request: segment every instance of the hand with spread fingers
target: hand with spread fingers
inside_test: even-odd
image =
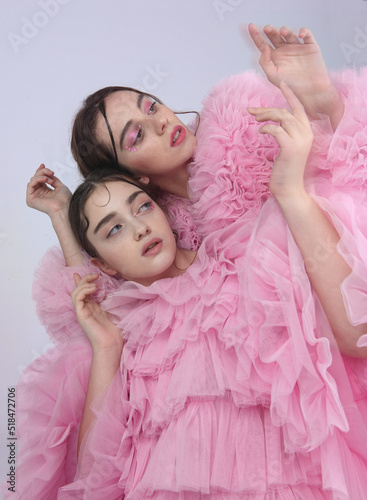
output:
[[[270,180],[270,189],[275,197],[286,196],[290,194],[304,192],[303,176],[308,156],[312,145],[313,135],[309,120],[301,103],[285,82],[281,82],[280,87],[284,96],[289,104],[291,111],[285,109],[267,108],[249,108],[249,112],[254,115],[257,121],[261,122],[270,121],[275,123],[266,123],[260,130],[261,133],[270,134],[278,141],[280,148],[280,152],[274,163],[272,174]]]
[[[310,30],[306,28],[300,28],[298,36],[288,27],[283,27],[279,30],[270,25],[264,26],[265,37],[252,22],[247,28],[254,43],[261,53],[259,62],[269,81],[278,87],[282,81],[289,86],[301,102],[310,118],[317,119],[320,114],[328,115],[335,130],[344,112],[343,102],[328,73],[320,48]]]

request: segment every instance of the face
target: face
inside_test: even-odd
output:
[[[135,173],[147,176],[159,186],[159,176],[174,175],[185,168],[192,157],[197,141],[194,135],[177,117],[169,108],[154,102],[149,98],[132,91],[119,91],[111,94],[106,98],[105,103],[106,116],[114,137],[118,159],[121,163],[126,165]],[[100,113],[97,120],[96,139],[112,149],[111,140],[104,117]]]
[[[99,187],[91,194],[86,203],[84,209],[89,222],[87,237],[94,246],[103,261],[96,262],[99,267],[110,274],[120,273],[125,279],[137,282],[147,286],[158,279],[177,276],[177,269],[173,264],[175,260],[177,249],[175,239],[166,217],[162,211],[143,190],[133,185],[118,181],[111,181]]]

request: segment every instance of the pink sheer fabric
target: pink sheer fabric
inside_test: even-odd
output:
[[[341,357],[319,302],[310,287],[301,256],[267,185],[278,147],[274,139],[258,134],[259,126],[246,110],[248,106],[285,106],[281,93],[253,72],[229,78],[215,87],[204,103],[198,135],[198,145],[190,171],[191,215],[172,199],[167,200],[177,218],[180,237],[186,240],[186,248],[193,248],[203,239],[196,261],[181,278],[159,281],[147,288],[102,277],[98,299],[116,318],[127,336],[121,366],[108,392],[95,405],[97,420],[84,442],[82,465],[75,478],[75,438],[83,409],[90,359],[87,344],[77,324],[69,295],[74,286],[71,269],[64,269],[61,255],[55,250],[45,258],[36,279],[35,293],[39,315],[51,337],[57,342],[55,362],[46,364],[38,371],[31,366],[25,373],[18,394],[25,420],[19,429],[24,449],[17,480],[20,492],[31,492],[30,498],[161,498],[265,499],[278,498],[365,498],[367,477],[366,464],[367,372],[365,360]],[[360,77],[349,71],[335,79],[345,98],[346,113],[334,136],[326,119],[314,125],[315,141],[307,169],[306,187],[333,221],[341,237],[339,249],[353,270],[343,285],[345,303],[353,325],[366,322],[366,300],[365,133],[365,70]],[[42,405],[42,412],[32,411]]]
[[[367,484],[366,426],[354,397],[342,358],[332,340],[332,334],[323,313],[316,300],[306,303],[301,313],[299,303],[311,288],[301,278],[297,284],[297,293],[293,294],[294,285],[287,261],[287,247],[268,257],[273,263],[271,276],[265,271],[248,277],[248,262],[242,251],[253,235],[246,214],[237,221],[205,238],[194,264],[179,278],[158,281],[148,288],[127,282],[102,303],[125,333],[125,343],[120,370],[97,412],[99,418],[84,444],[87,458],[74,483],[61,489],[59,498],[122,498],[211,498],[315,498],[363,498]],[[107,469],[107,483],[92,484],[91,477],[102,477]],[[277,297],[280,284],[284,295]],[[110,446],[111,435],[116,444]]]

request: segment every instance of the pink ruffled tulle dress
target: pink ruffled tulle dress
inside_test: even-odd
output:
[[[72,269],[64,269],[60,251],[52,250],[44,259],[36,277],[35,292],[39,316],[57,345],[51,355],[43,357],[26,370],[18,390],[20,450],[16,498],[158,499],[363,499],[367,497],[367,361],[340,355],[327,320],[306,275],[302,258],[268,186],[270,171],[278,150],[275,140],[258,134],[258,125],[246,110],[248,106],[285,106],[282,95],[262,78],[251,73],[232,77],[215,87],[204,103],[189,187],[192,204],[190,209],[201,245],[194,264],[179,278],[161,280],[148,287],[102,277],[96,298],[121,327],[126,341],[120,367],[108,391],[94,404],[96,419],[82,445],[80,467],[76,467],[75,443],[87,386],[91,351],[76,320],[69,294],[73,288]],[[336,83],[345,97],[346,113],[334,136],[322,120],[315,125],[315,141],[307,170],[306,187],[332,219],[341,237],[339,250],[353,269],[342,288],[347,310],[353,324],[366,323],[366,172],[366,109],[365,72],[359,77],[350,71],[338,77]],[[186,247],[194,248],[198,240],[185,216],[183,226],[189,227]],[[315,258],[328,258],[327,241]]]

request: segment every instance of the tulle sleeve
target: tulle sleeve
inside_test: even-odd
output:
[[[340,241],[338,245],[338,250],[351,269],[351,273],[344,281],[341,288],[347,313],[351,324],[356,325],[367,324],[367,205],[366,194],[364,191],[348,193],[337,191],[330,195],[327,199],[320,197],[316,198],[317,202],[330,217],[340,236]],[[367,345],[367,335],[363,335],[358,344],[361,347]]]
[[[44,256],[35,272],[33,288],[33,295],[36,305],[36,310],[41,323],[45,326],[47,332],[51,339],[56,343],[63,343],[75,338],[84,338],[85,335],[76,319],[75,310],[71,298],[71,293],[75,288],[75,284],[73,274],[78,272],[82,277],[89,273],[99,273],[100,277],[97,282],[98,286],[97,292],[93,295],[93,299],[100,302],[105,298],[106,294],[114,290],[118,284],[118,280],[107,275],[102,272],[90,263],[87,254],[84,255],[84,265],[81,267],[66,267],[62,251],[57,247],[53,247]]]
[[[81,276],[99,271],[90,262],[85,254],[84,267],[72,268],[66,267],[61,250],[55,247],[48,251],[36,270],[33,291],[38,315],[47,332],[56,345],[52,347],[25,369],[16,390],[17,398],[17,442],[19,446],[17,464],[16,496],[12,494],[11,498],[46,500],[57,497],[59,488],[73,480],[76,472],[77,441],[79,427],[83,412],[92,356],[90,343],[77,321],[70,294],[75,287],[73,273],[78,272]],[[94,300],[102,302],[106,295],[117,287],[117,281],[101,273],[98,283],[98,290],[94,295]],[[4,494],[7,494],[7,487],[3,484]]]
[[[131,464],[133,450],[131,438],[124,436],[126,432],[126,420],[130,407],[128,391],[128,385],[123,374],[123,365],[116,374],[109,388],[97,398],[93,404],[93,408],[96,418],[86,435],[80,449],[78,468],[74,480],[59,490],[58,499],[62,500],[78,498],[88,500],[98,500],[105,498],[111,500],[121,500],[125,486],[124,477]]]
[[[366,190],[367,164],[367,86],[366,82],[367,74],[367,68],[363,68],[359,70],[348,70],[339,74],[332,75],[335,85],[339,90],[343,99],[345,107],[343,118],[334,134],[330,145],[328,157],[328,164],[327,168],[332,170],[333,174],[332,179],[333,184],[344,188],[347,186]]]
[[[16,483],[15,493],[8,491],[5,483],[3,487],[4,498],[48,500],[57,498],[58,488],[72,481],[76,472],[77,442],[79,426],[83,412],[86,392],[88,384],[91,359],[91,349],[89,344],[75,339],[70,339],[66,344],[55,346],[33,362],[23,373],[16,389],[17,418],[16,422],[17,452]]]
[[[338,231],[341,238],[338,250],[351,268],[351,273],[342,284],[342,291],[346,308],[351,324],[356,325],[367,324],[367,208],[367,86],[366,82],[367,68],[362,68],[331,75],[342,96],[345,108],[341,122],[332,137],[325,166],[330,173],[330,182],[328,188],[322,183],[315,185],[315,193],[321,197],[317,201],[329,215]],[[362,347],[367,345],[367,338],[364,334],[358,345]]]
[[[270,196],[269,181],[274,161],[279,152],[278,142],[271,136],[259,133],[259,129],[262,125],[248,112],[248,107],[267,107],[288,108],[287,104],[281,92],[263,77],[251,72],[235,75],[216,85],[204,101],[197,137],[198,143],[193,161],[190,166],[189,194],[193,204],[192,211],[199,236],[204,236],[215,230],[220,229],[236,220],[246,212],[251,210],[255,220],[264,203]],[[332,133],[329,120],[325,118],[312,123],[315,138],[307,169],[309,178],[324,170]]]

